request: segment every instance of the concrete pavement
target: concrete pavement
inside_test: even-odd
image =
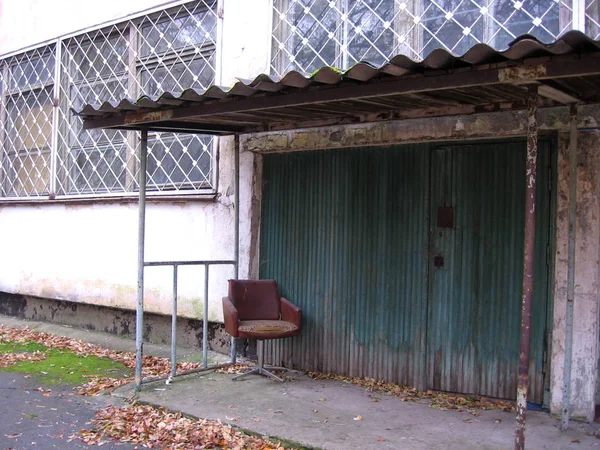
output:
[[[396,397],[368,392],[361,388],[344,382],[328,380],[315,380],[299,372],[292,371],[287,374],[294,379],[282,384],[255,375],[234,383],[232,375],[209,372],[179,377],[168,385],[162,381],[145,384],[139,396],[141,401],[159,405],[197,417],[219,420],[260,434],[278,437],[311,448],[342,449],[510,449],[514,447],[515,414],[501,411],[483,411],[476,418],[467,412],[441,411],[424,404],[405,402]],[[526,447],[533,449],[600,449],[600,441],[597,437],[598,425],[572,422],[570,430],[562,433],[558,428],[559,421],[546,413],[529,411],[527,418]],[[36,330],[63,335],[115,349],[133,351],[136,345],[131,341],[103,333],[91,332],[50,324],[28,322],[0,316],[0,324],[16,327],[37,325]],[[181,349],[178,353],[182,359],[199,361],[200,349]],[[147,345],[144,350],[149,354],[169,356],[169,347]],[[116,390],[112,396],[127,397],[134,395],[131,385]],[[210,360],[220,362],[227,359],[225,355],[211,354]]]

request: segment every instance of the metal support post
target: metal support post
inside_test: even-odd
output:
[[[204,299],[203,322],[203,355],[202,366],[204,369],[208,368],[208,305],[209,283],[209,263],[204,265],[205,270],[204,283]]]
[[[143,331],[144,321],[143,317],[144,307],[144,258],[145,236],[146,186],[146,168],[147,162],[148,130],[141,130],[140,164],[139,176],[138,227],[138,258],[137,297],[136,320],[136,355],[135,378],[134,386],[136,391],[141,390],[142,380],[143,337]]]
[[[173,287],[172,310],[172,318],[171,341],[171,372],[168,381],[170,381],[172,377],[176,377],[176,366],[177,362],[176,357],[176,341],[177,317],[178,285],[178,267],[175,263],[173,266]]]
[[[239,279],[239,212],[240,202],[239,183],[240,185],[239,176],[240,164],[239,159],[240,143],[239,134],[234,136],[234,207],[234,256],[235,262],[234,275],[234,279]],[[231,337],[230,351],[232,364],[236,364],[236,341],[234,337]]]
[[[515,438],[515,450],[523,450],[525,445],[525,432],[529,374],[530,338],[531,311],[533,294],[535,227],[535,208],[537,173],[537,159],[538,143],[537,104],[538,100],[537,87],[531,86],[527,98],[528,113],[527,134],[526,179],[525,219],[524,240],[524,253],[523,276],[521,329],[520,352],[517,395],[517,414]]]
[[[571,392],[572,345],[573,335],[574,303],[575,279],[576,227],[577,190],[577,105],[572,105],[570,109],[570,133],[569,156],[569,205],[568,212],[569,216],[568,231],[568,257],[567,290],[566,325],[565,336],[565,355],[563,371],[563,397],[561,431],[567,431],[569,424],[569,412]]]

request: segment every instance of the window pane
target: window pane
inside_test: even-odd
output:
[[[483,41],[483,21],[477,4],[460,0],[440,0],[429,3],[422,17],[423,38],[422,57],[424,58],[436,48],[443,48],[457,55],[462,55],[471,47]]]
[[[549,43],[555,40],[561,33],[559,21],[559,15],[561,6],[560,2],[553,0],[547,0],[523,1],[521,7],[517,7],[517,3],[507,0],[495,2],[493,12],[494,20],[496,27],[496,36],[493,42],[494,47],[500,49],[505,49],[514,38],[523,34],[530,34],[545,42]]]
[[[205,43],[212,44],[216,41],[216,16],[210,12],[203,12],[192,15],[174,18],[168,17],[159,23],[155,23],[148,21],[143,22],[141,27],[143,37],[140,52],[143,57],[150,56],[188,47],[192,46],[201,45]]]
[[[142,71],[142,81],[143,91],[148,95],[153,96],[157,96],[165,92],[169,92],[175,95],[179,94],[185,89],[190,88],[194,88],[200,91],[204,90],[214,83],[214,54],[210,54],[208,61],[199,57],[193,60],[182,62],[168,66],[160,66],[152,71],[146,70]]]
[[[9,152],[25,151],[47,148],[50,144],[52,121],[52,107],[49,90],[45,89],[40,91],[35,91],[25,95],[10,99],[7,106],[8,114],[8,124],[7,131]]]
[[[394,42],[393,20],[395,0],[364,0],[359,2],[350,2],[351,6],[348,16],[350,23],[348,30],[348,49],[350,58],[349,66],[359,61],[366,61],[378,65],[382,65],[393,56]]]
[[[4,165],[4,172],[6,176],[3,196],[10,197],[23,197],[47,194],[50,176],[49,151],[45,150],[38,150],[31,152],[24,152],[12,155],[7,158]]]
[[[93,99],[100,99],[116,104],[125,96],[125,79],[109,81],[100,81],[90,84],[71,85],[70,90],[70,101],[71,107],[75,110],[81,110],[85,104],[93,102]],[[70,120],[69,146],[76,146],[80,147],[94,145],[94,143],[103,144],[116,141],[123,142],[125,133],[121,131],[97,129],[87,130],[82,130],[82,120],[78,117],[71,115]]]
[[[120,191],[125,183],[126,164],[123,158],[126,154],[126,149],[123,147],[99,147],[101,148],[73,150],[75,161],[71,171],[71,177],[79,193],[84,193],[107,192]]]
[[[79,81],[86,79],[91,80],[104,77],[115,77],[128,71],[128,43],[124,36],[119,34],[108,38],[97,39],[93,41],[84,41],[81,39],[73,39],[70,45],[69,52],[69,60],[71,64],[70,72],[72,80]]]
[[[210,137],[203,136],[175,135],[165,133],[153,136],[149,142],[148,169],[149,187],[159,188],[160,185],[169,185],[175,184],[180,189],[190,188],[194,186],[209,185],[212,166],[211,149],[212,141]]]
[[[596,40],[600,38],[600,0],[586,0],[586,13],[585,30],[586,34]]]
[[[273,21],[274,25],[273,58],[277,72],[281,74],[293,69],[306,73],[310,73],[322,67],[327,66],[341,67],[338,48],[342,38],[341,15],[336,3],[325,0],[275,0]]]
[[[7,100],[7,113],[4,146],[4,173],[6,178],[4,182],[4,196],[20,196],[39,195],[47,192],[50,172],[50,165],[49,152],[52,123],[52,106],[48,89],[43,89],[19,96],[11,97]]]
[[[40,54],[40,50],[26,53],[17,59],[10,67],[10,89],[22,89],[31,86],[40,86],[53,81],[54,65],[55,61],[53,53],[44,54]]]

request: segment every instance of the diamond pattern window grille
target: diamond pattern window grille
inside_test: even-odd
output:
[[[56,46],[47,46],[0,62],[0,120],[1,163],[0,167],[1,197],[35,198],[48,195],[52,189],[57,196],[108,195],[125,195],[137,191],[139,137],[137,133],[111,130],[83,130],[81,119],[73,116],[72,111],[81,109],[87,103],[98,104],[105,101],[115,104],[125,97],[135,100],[142,95],[156,96],[166,91],[177,95],[187,88],[206,89],[215,82],[215,59],[217,28],[216,2],[206,0],[186,3],[110,26],[60,40]],[[214,172],[216,168],[212,137],[161,133],[150,136],[148,159],[148,190],[173,193],[213,191]],[[58,77],[55,81],[55,61],[58,61]]]
[[[585,25],[586,33],[594,39],[596,40],[600,39],[600,0],[586,0]]]
[[[0,90],[1,94],[0,113],[0,196],[5,197],[36,197],[48,195],[50,184],[50,148],[52,129],[52,99],[54,68],[55,61],[52,47],[44,47],[4,60],[0,66]]]
[[[346,69],[359,61],[368,61],[379,66],[397,54],[403,54],[413,59],[422,60],[436,48],[443,48],[457,55],[463,54],[475,44],[485,43],[499,50],[506,49],[517,36],[528,33],[546,42],[551,42],[567,31],[574,28],[573,12],[575,8],[585,14],[585,32],[596,39],[600,35],[599,0],[332,0],[273,0],[272,73],[281,76],[292,69],[308,74],[324,66]]]

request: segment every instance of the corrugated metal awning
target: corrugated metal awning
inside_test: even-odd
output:
[[[177,96],[167,92],[154,99],[144,96],[134,102],[124,99],[117,106],[106,102],[99,106],[86,105],[78,114],[84,118],[84,128],[145,129],[152,131],[170,131],[219,135],[317,127],[321,126],[523,109],[528,86],[537,84],[540,97],[539,107],[549,107],[572,103],[600,103],[600,41],[595,41],[578,31],[570,31],[551,44],[545,44],[528,35],[520,36],[506,51],[497,51],[484,44],[475,45],[463,56],[457,57],[442,49],[435,50],[424,61],[416,62],[400,54],[379,68],[367,63],[359,63],[344,72],[326,66],[308,77],[293,71],[277,80],[263,74],[250,81],[240,81],[228,90],[214,85],[202,93],[188,88]]]

